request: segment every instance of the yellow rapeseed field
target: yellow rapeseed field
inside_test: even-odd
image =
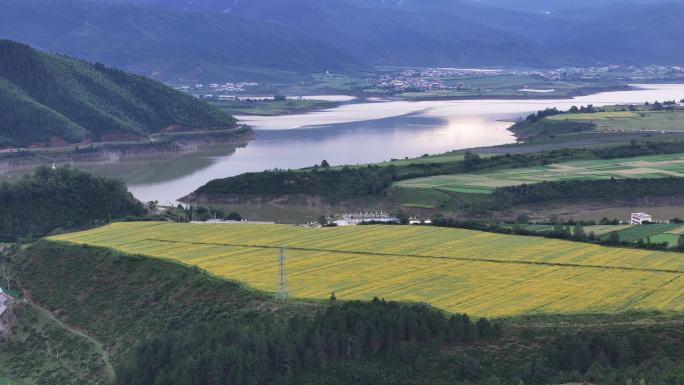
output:
[[[376,296],[388,299],[423,302],[454,312],[465,312],[478,316],[503,316],[534,313],[608,313],[632,310],[684,311],[684,254],[613,248],[534,237],[512,236],[464,230],[418,226],[358,226],[316,229],[283,225],[236,224],[224,225],[157,223],[119,223],[84,232],[56,236],[49,239],[113,248],[128,253],[173,260],[203,268],[218,276],[241,281],[257,289],[274,292],[277,286],[278,246],[286,246],[288,286],[291,297],[327,299],[333,291],[339,299],[370,299]]]

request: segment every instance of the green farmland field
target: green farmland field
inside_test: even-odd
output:
[[[634,310],[684,311],[684,258],[678,253],[604,247],[596,245],[526,236],[505,235],[466,230],[419,226],[354,226],[317,229],[282,225],[237,224],[231,225],[141,223],[119,223],[84,232],[54,236],[51,240],[111,248],[127,253],[159,258],[201,268],[217,276],[239,281],[259,290],[274,292],[277,284],[278,268],[277,258],[279,246],[286,246],[286,265],[289,292],[292,297],[308,299],[328,299],[333,291],[338,299],[370,299],[376,296],[388,299],[429,303],[450,312],[465,312],[478,316],[507,316],[525,314],[617,313]]]
[[[552,121],[572,121],[591,122],[595,124],[595,131],[641,131],[645,130],[660,131],[684,131],[684,111],[610,111],[608,112],[565,114],[556,115],[545,118]]]
[[[661,234],[674,229],[681,227],[681,224],[652,224],[648,225],[634,226],[617,232],[621,241],[632,242],[644,239]],[[653,239],[651,239],[652,243]]]
[[[582,160],[536,167],[510,169],[486,173],[443,175],[412,179],[397,182],[395,187],[415,189],[435,189],[443,191],[482,194],[489,194],[499,187],[538,183],[548,181],[587,180],[642,178],[684,177],[684,154],[651,156],[604,160]]]

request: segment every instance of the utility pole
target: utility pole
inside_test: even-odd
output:
[[[281,301],[286,301],[288,297],[287,283],[285,265],[285,257],[284,248],[282,245],[279,249],[279,262],[278,285],[278,289],[276,295],[276,300]]]

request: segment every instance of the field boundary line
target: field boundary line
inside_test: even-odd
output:
[[[641,268],[621,266],[590,265],[566,263],[561,263],[534,261],[516,261],[485,258],[461,257],[446,257],[412,254],[399,254],[372,252],[309,248],[303,247],[287,247],[288,250],[316,252],[325,252],[356,255],[365,255],[391,257],[422,258],[429,259],[470,261],[503,264],[514,264],[540,266],[563,267],[616,270],[678,274],[684,274],[683,270]],[[189,241],[181,241],[151,238],[145,238],[140,241],[151,241],[178,244],[237,247],[247,248],[270,249],[277,250],[281,246],[221,243]]]

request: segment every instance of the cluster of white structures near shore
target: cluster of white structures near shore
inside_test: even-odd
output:
[[[338,226],[351,226],[366,223],[397,223],[401,220],[395,216],[381,211],[382,212],[370,212],[350,214],[344,214],[340,218],[330,221]],[[430,221],[422,220],[415,218],[410,218],[410,224],[430,223]]]

